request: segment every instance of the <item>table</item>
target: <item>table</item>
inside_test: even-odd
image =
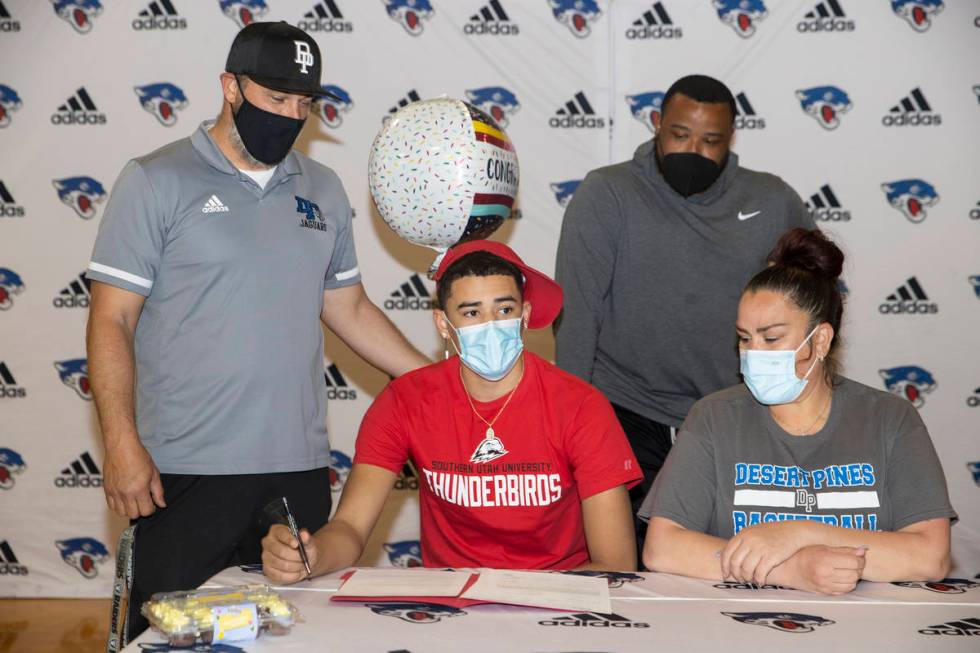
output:
[[[900,586],[895,584],[861,582],[854,592],[842,597],[830,597],[768,586],[763,588],[650,573],[614,574],[609,578],[614,613],[577,613],[494,605],[477,605],[460,610],[436,605],[416,604],[389,606],[328,601],[340,583],[339,573],[294,585],[277,587],[305,618],[285,637],[262,636],[258,640],[235,645],[248,652],[297,652],[301,651],[418,653],[444,650],[456,653],[634,652],[760,652],[785,647],[794,652],[807,651],[834,653],[877,650],[884,653],[934,651],[980,651],[980,578],[945,584]],[[232,567],[216,575],[204,586],[225,586],[264,581],[264,577]],[[124,651],[167,650],[144,645],[162,640],[158,634],[146,632]]]

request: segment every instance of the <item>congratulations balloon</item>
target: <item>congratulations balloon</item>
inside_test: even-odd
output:
[[[487,237],[509,216],[517,190],[519,174],[517,157],[509,138],[490,117],[475,107],[456,99],[440,98],[412,103],[399,110],[381,129],[374,140],[369,160],[369,186],[379,212],[387,224],[401,237],[413,243],[442,251],[460,241]]]

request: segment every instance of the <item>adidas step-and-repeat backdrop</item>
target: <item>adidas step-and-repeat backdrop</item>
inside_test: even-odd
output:
[[[441,356],[430,315],[432,283],[424,276],[434,253],[399,241],[373,211],[366,183],[368,148],[385,115],[412,101],[443,94],[467,99],[498,119],[514,141],[523,167],[518,214],[498,232],[531,264],[551,272],[564,207],[588,169],[626,158],[650,135],[665,89],[680,75],[701,71],[724,79],[738,96],[736,150],[747,167],[775,172],[792,184],[847,251],[846,367],[850,377],[906,397],[922,411],[944,464],[954,503],[962,516],[956,538],[968,546],[980,528],[980,70],[980,2],[964,0],[664,0],[656,2],[621,0],[0,0],[0,596],[107,596],[117,536],[123,524],[106,510],[101,489],[102,450],[87,378],[84,338],[90,287],[84,273],[106,199],[125,161],[189,134],[221,108],[218,78],[235,31],[252,20],[285,20],[314,34],[325,57],[324,81],[341,100],[318,103],[298,147],[338,171],[356,208],[355,231],[365,284],[371,296],[420,348]],[[329,389],[334,491],[339,492],[347,475],[359,418],[387,380],[328,334],[325,373]],[[415,473],[406,467],[365,562],[410,565],[419,559]],[[552,357],[552,336],[532,333],[530,349]],[[962,573],[980,572],[980,560],[972,559]]]

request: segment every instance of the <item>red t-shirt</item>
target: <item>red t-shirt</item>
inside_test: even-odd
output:
[[[471,462],[486,434],[487,425],[474,415],[461,382],[458,357],[410,372],[391,382],[367,410],[356,443],[355,464],[372,464],[398,473],[410,457],[419,469],[422,561],[426,567],[479,567],[525,569],[570,569],[589,562],[580,503],[583,499],[619,485],[633,486],[642,476],[634,455],[608,401],[595,388],[530,353],[524,353],[525,372],[511,400],[492,427],[504,450],[484,444],[482,462]],[[506,395],[489,403],[473,402],[480,414],[490,422],[506,401]]]

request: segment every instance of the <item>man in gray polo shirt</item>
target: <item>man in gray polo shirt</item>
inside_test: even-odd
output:
[[[322,322],[365,359],[393,376],[428,363],[367,297],[362,286],[352,236],[351,209],[340,180],[332,170],[291,149],[320,89],[321,57],[315,41],[303,31],[283,23],[251,23],[235,37],[221,82],[224,100],[218,120],[206,122],[192,135],[128,163],[117,181],[100,227],[88,273],[93,282],[88,334],[89,373],[105,441],[104,489],[110,509],[135,521],[135,565],[130,607],[130,636],[146,627],[138,608],[154,592],[195,587],[228,564],[260,562],[263,506],[271,499],[288,496],[298,522],[313,531],[326,523],[330,510]]]

